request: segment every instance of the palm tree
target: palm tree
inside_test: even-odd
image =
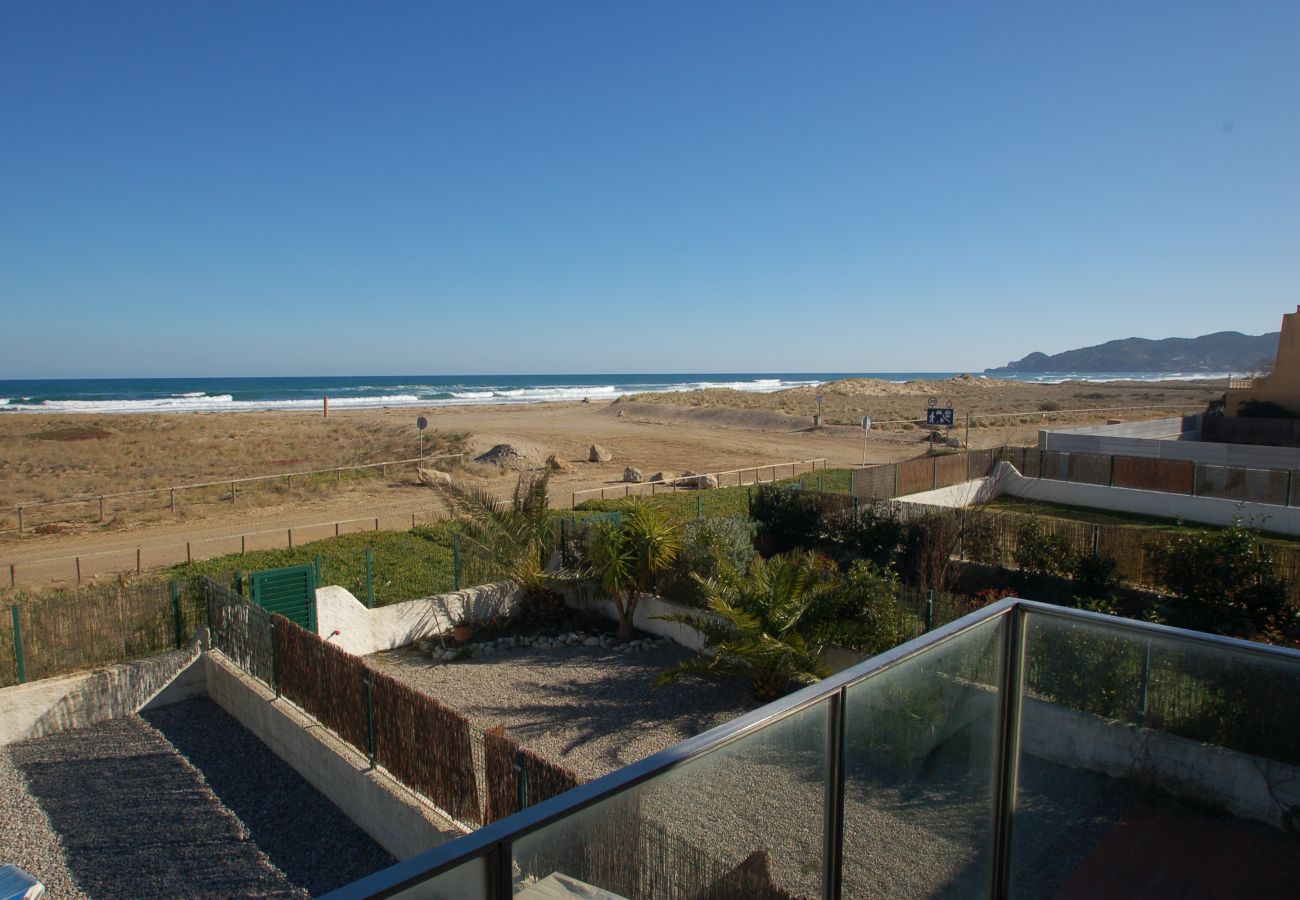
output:
[[[754,561],[747,573],[728,568],[717,578],[700,581],[711,616],[703,614],[682,614],[659,617],[694,628],[705,638],[706,654],[676,663],[657,678],[657,687],[689,674],[744,675],[751,679],[754,697],[765,702],[781,696],[791,684],[811,684],[830,674],[818,657],[827,644],[852,641],[857,624],[827,613],[838,608],[843,589],[830,562],[811,553],[792,553]]]
[[[640,596],[649,592],[654,576],[667,570],[673,563],[681,547],[680,536],[675,526],[656,508],[643,501],[634,500],[627,503],[622,512],[621,522],[604,522],[597,526],[589,541],[586,554],[590,571],[599,579],[604,592],[614,601],[619,621],[617,636],[623,640],[632,639],[634,632],[634,617]]]
[[[521,473],[510,500],[499,499],[482,489],[466,489],[456,485],[443,485],[441,489],[453,513],[463,524],[462,541],[469,551],[470,558],[481,562],[485,567],[484,577],[509,580],[520,588],[525,606],[534,605],[550,594],[553,580],[559,573],[547,570],[548,504],[548,474]]]

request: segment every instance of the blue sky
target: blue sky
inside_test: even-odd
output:
[[[1054,352],[1119,337],[1272,331],[1300,297],[1300,3],[531,3],[3,2],[0,19],[0,377],[552,372],[980,370],[1038,350]]]

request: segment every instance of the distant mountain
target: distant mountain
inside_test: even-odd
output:
[[[1157,340],[1141,338],[1118,339],[1098,345],[1051,355],[1035,352],[1005,366],[984,370],[989,374],[1037,372],[1194,372],[1201,371],[1224,372],[1248,372],[1258,368],[1261,360],[1272,360],[1276,352],[1280,334],[1276,332],[1251,337],[1232,330],[1191,338],[1170,338]]]

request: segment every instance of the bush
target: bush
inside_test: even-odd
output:
[[[1081,554],[1074,563],[1071,575],[1074,580],[1079,598],[1095,601],[1112,601],[1120,586],[1120,580],[1117,574],[1117,562],[1112,558],[1101,556],[1095,553]]]
[[[801,549],[813,549],[821,542],[822,527],[822,510],[818,498],[811,493],[774,485],[762,485],[754,495],[750,515],[758,523],[757,540],[760,551],[766,557]]]
[[[1052,412],[1061,410],[1062,408],[1061,404],[1055,401],[1044,401],[1038,405],[1039,411],[1046,412]]]
[[[670,569],[656,578],[656,590],[661,596],[682,604],[698,607],[705,606],[704,592],[700,582],[692,576],[692,572],[706,580],[718,577],[726,566],[741,572],[748,571],[755,555],[753,542],[755,527],[750,520],[736,518],[709,518],[691,522],[685,527],[681,550]]]
[[[873,503],[855,512],[830,517],[824,524],[823,551],[837,561],[845,571],[854,559],[866,559],[880,566],[891,566],[903,545],[905,529],[892,504]]]
[[[1019,569],[1026,574],[1036,576],[1065,576],[1072,572],[1074,565],[1074,553],[1069,541],[1061,535],[1048,532],[1040,518],[1034,514],[1021,518],[1017,526],[1017,543],[1014,558]]]
[[[1273,563],[1255,531],[1237,523],[1228,529],[1198,532],[1174,537],[1164,549],[1158,560],[1161,581],[1173,596],[1165,611],[1171,624],[1229,635],[1250,637],[1268,627],[1289,621],[1291,612],[1286,581],[1275,574]]]
[[[955,510],[948,512],[931,512],[907,522],[904,527],[904,535],[897,568],[907,581],[922,589],[951,590],[955,583],[957,571],[952,562],[962,536],[961,511]]]

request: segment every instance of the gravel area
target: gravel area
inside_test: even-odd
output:
[[[46,885],[50,898],[80,898],[87,897],[68,868],[61,841],[41,807],[28,792],[25,779],[14,765],[6,748],[0,748],[0,863],[16,865],[41,880]]]
[[[49,884],[55,897],[242,896],[300,897],[330,889],[392,862],[391,858],[241,726],[205,698],[151,713],[154,725],[137,716],[11,745],[12,768],[0,766],[0,786],[31,830],[26,837],[0,830],[0,854],[7,857],[13,843],[36,859],[29,871]]]
[[[504,650],[485,656],[445,663],[410,648],[376,654],[367,658],[374,667],[433,696],[469,717],[476,729],[504,724],[515,739],[589,781],[732,719],[757,706],[743,679],[707,680],[689,678],[655,689],[652,681],[669,665],[693,654],[675,643],[655,641],[635,653],[597,646],[556,645],[546,649],[531,647]]]

